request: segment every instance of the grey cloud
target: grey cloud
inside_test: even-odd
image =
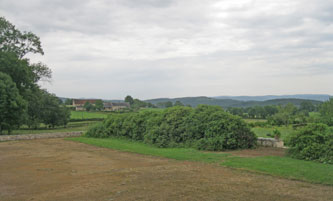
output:
[[[120,0],[118,2],[130,7],[134,8],[149,7],[160,8],[164,8],[169,6],[174,3],[175,3],[175,0],[123,0],[125,1]]]
[[[112,97],[111,93],[118,98],[128,94],[133,94],[140,98],[148,98],[161,96],[212,95],[220,95],[224,90],[232,95],[247,95],[241,93],[248,92],[254,95],[264,93],[266,89],[258,89],[264,80],[272,88],[266,93],[292,93],[298,90],[304,90],[298,84],[292,89],[288,88],[293,81],[303,82],[304,88],[322,90],[332,94],[332,89],[325,86],[332,80],[327,77],[333,76],[332,67],[333,37],[333,3],[326,0],[303,0],[287,1],[259,0],[255,1],[211,0],[206,1],[196,0],[86,0],[53,0],[49,1],[35,0],[16,1],[2,0],[0,4],[0,13],[23,30],[30,30],[40,35],[46,54],[43,58],[34,57],[34,61],[41,59],[51,67],[54,73],[54,84],[47,87],[59,95],[82,97]],[[303,81],[311,75],[315,75],[308,81]],[[72,81],[73,85],[63,88]],[[307,91],[312,94],[317,91]],[[76,90],[79,85],[80,90]]]

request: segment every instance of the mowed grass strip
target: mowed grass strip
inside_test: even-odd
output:
[[[137,142],[124,139],[112,138],[104,138],[102,139],[98,138],[78,137],[73,138],[66,138],[69,140],[80,142],[87,144],[94,145],[99,147],[110,148],[116,150],[142,154],[168,158],[172,159],[181,160],[196,161],[209,163],[213,163],[220,162],[228,156],[229,154],[218,152],[213,153],[209,152],[203,152],[190,148],[159,148],[145,144],[141,142]]]
[[[294,159],[289,157],[269,156],[264,156],[260,157],[253,157],[249,158],[243,157],[231,157],[222,163],[223,166],[242,169],[247,170],[264,173],[276,176],[284,177],[284,178],[300,180],[316,183],[331,185],[333,185],[333,165],[319,163],[311,161],[306,161]]]
[[[70,140],[105,148],[109,148],[117,150],[155,156],[179,160],[195,161],[209,163],[218,163],[224,166],[273,175],[286,178],[299,180],[322,184],[333,185],[333,165],[323,164],[315,162],[298,160],[287,157],[268,156],[258,157],[249,157],[251,158],[233,156],[229,154],[221,152],[204,152],[189,148],[158,148],[139,142],[130,141],[125,139],[111,138],[102,139],[82,137],[75,138],[67,138]]]

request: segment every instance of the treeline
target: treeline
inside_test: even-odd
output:
[[[125,97],[124,101],[130,104],[131,108],[132,109],[136,110],[142,108],[157,108],[154,104],[142,101],[138,99],[135,99],[131,96],[129,95]]]
[[[60,105],[61,101],[54,95],[49,93],[45,90],[40,88],[37,82],[44,80],[49,80],[51,77],[51,71],[44,63],[31,63],[29,59],[24,57],[29,53],[40,54],[44,54],[39,37],[30,32],[22,32],[4,18],[0,16],[0,104],[0,135],[4,129],[10,133],[13,128],[18,128],[21,124],[26,124],[30,127],[37,128],[41,122],[51,127],[59,125],[66,125],[69,120],[70,114],[66,108]]]
[[[249,125],[255,126],[278,125],[292,125],[301,127],[288,137],[286,143],[289,147],[288,152],[291,157],[304,160],[311,160],[329,164],[333,164],[333,98],[317,106],[314,105],[310,102],[302,102],[299,108],[292,104],[288,104],[284,106],[271,106],[247,108],[229,108],[228,112],[247,118],[256,118],[267,119],[267,122],[262,122],[250,123]]]
[[[211,150],[213,151],[231,149],[250,148],[255,146],[256,142],[256,136],[249,128],[245,122],[239,117],[230,114],[218,106],[199,105],[196,109],[182,106],[172,107],[162,110],[142,110],[138,112],[125,113],[121,114],[112,114],[102,123],[97,125],[89,130],[85,135],[89,137],[123,137],[155,145],[159,147],[181,147],[185,146],[192,147],[203,150]]]
[[[289,103],[291,103],[298,107],[299,107],[302,102],[307,101],[311,102],[312,104],[317,105],[321,103],[321,101],[309,100],[291,98],[287,99],[277,99],[261,101],[243,101],[231,99],[221,99],[201,96],[199,97],[194,97],[172,98],[163,98],[146,100],[144,101],[152,103],[156,105],[160,103],[172,102],[173,104],[177,101],[178,101],[185,105],[191,105],[192,107],[196,107],[196,106],[201,104],[212,105],[217,105],[226,108],[234,107],[243,108],[259,106],[264,107],[262,106],[275,105],[285,105]]]
[[[124,101],[129,103],[132,109],[147,108],[169,108],[175,106],[185,106],[181,101],[175,101],[174,103],[170,101],[160,102],[159,102],[155,104],[137,99],[133,99],[133,97],[129,95],[127,96],[126,96]],[[191,107],[191,105],[186,105],[186,106]]]
[[[228,108],[227,110],[232,114],[240,116],[244,118],[259,119],[267,119],[268,121],[267,123],[271,125],[280,125],[278,126],[285,125],[295,124],[318,123],[324,123],[329,125],[331,121],[329,116],[332,116],[332,113],[329,108],[332,103],[332,99],[317,106],[313,104],[309,101],[303,101],[298,108],[291,103],[284,105],[274,106],[274,105],[262,107],[258,106],[247,108]]]

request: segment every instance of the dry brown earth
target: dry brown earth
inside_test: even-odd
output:
[[[39,140],[4,142],[0,143],[0,201],[13,200],[17,201],[22,200],[100,200],[213,200],[254,200],[259,201],[276,200],[310,200],[314,201],[327,200],[333,200],[333,187],[283,179],[271,176],[240,171],[208,164],[193,162],[187,162],[122,152],[101,148],[61,139],[44,139]]]

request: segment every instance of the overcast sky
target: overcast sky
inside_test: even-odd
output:
[[[333,94],[333,1],[328,0],[174,0],[19,0],[0,0],[0,14],[21,30],[31,31],[40,37],[45,52],[44,56],[28,55],[34,61],[42,61],[53,70],[52,83],[42,83],[43,87],[61,97],[88,97],[112,99],[122,99],[128,94],[141,99],[164,97],[237,95],[268,95],[316,93]]]

